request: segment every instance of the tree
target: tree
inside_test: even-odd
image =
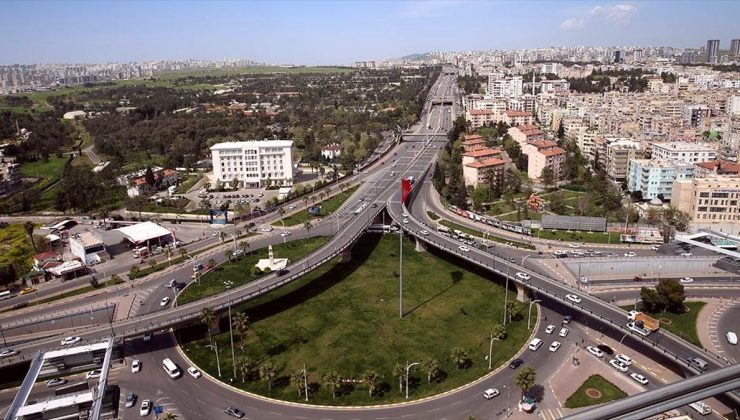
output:
[[[686,309],[683,303],[686,299],[684,287],[677,279],[661,279],[656,286],[656,291],[664,300],[666,304],[666,308],[670,311],[676,313],[680,313],[685,312]]]
[[[403,393],[403,383],[405,376],[405,367],[404,365],[400,363],[396,363],[393,368],[392,373],[394,377],[398,378],[399,382],[399,392]]]
[[[437,360],[432,358],[428,358],[423,362],[423,366],[427,373],[428,383],[431,383],[433,379],[437,377],[439,373],[439,364]]]
[[[138,277],[140,272],[140,270],[138,266],[134,265],[135,266],[131,266],[130,270],[128,275],[130,279],[134,279]]]
[[[332,394],[332,398],[336,398],[336,393],[341,383],[341,379],[339,373],[335,371],[331,371],[323,376],[322,381],[325,386],[330,389]]]
[[[213,309],[210,307],[204,307],[201,312],[200,317],[200,321],[206,326],[209,340],[209,343],[212,343],[211,331],[211,327],[216,318]]]
[[[521,309],[521,305],[516,301],[509,300],[506,304],[507,318],[507,322],[511,322],[512,320],[517,318],[520,314]]]
[[[380,381],[380,377],[374,370],[368,370],[363,375],[363,381],[368,388],[369,396],[372,397],[378,386]]]
[[[562,120],[561,120],[557,131],[557,135],[558,139],[562,141],[565,137],[565,131],[564,126]]]
[[[481,183],[474,189],[470,195],[471,201],[472,199],[474,209],[477,211],[481,209],[485,203],[489,202],[491,197],[490,187]]]
[[[267,362],[260,366],[259,373],[260,378],[268,385],[268,391],[271,391],[271,386],[273,380],[277,374],[277,368],[269,362]]]
[[[647,287],[642,287],[640,293],[640,298],[643,303],[643,309],[647,312],[658,312],[665,308],[666,303],[663,297],[658,294],[655,290]]]
[[[148,260],[148,264],[151,270],[153,271],[156,265],[156,260],[152,258]]]
[[[34,253],[37,253],[37,249],[33,235],[34,228],[34,224],[30,221],[26,221],[24,224],[24,229],[26,233],[30,239],[31,240],[34,251]]]
[[[299,397],[304,389],[305,383],[303,373],[302,371],[291,371],[289,375],[289,380],[290,386],[294,388],[297,392]]]
[[[501,324],[496,324],[491,328],[491,332],[493,339],[500,340],[504,340],[507,336],[507,332],[505,326]]]
[[[522,398],[526,396],[527,392],[533,388],[536,383],[536,373],[532,366],[528,365],[524,365],[515,375],[515,385],[521,389],[522,393]]]
[[[659,223],[662,217],[662,213],[660,209],[649,207],[646,213],[646,222],[651,225],[655,225]]]
[[[232,327],[236,330],[240,337],[240,347],[243,354],[244,352],[244,340],[247,333],[249,329],[249,317],[245,313],[241,312],[237,312],[232,318]]]
[[[155,186],[156,180],[153,172],[151,168],[152,167],[147,166],[144,177],[146,182],[150,187],[154,188]]]
[[[229,249],[225,250],[224,251],[224,256],[228,259],[226,260],[230,261],[233,254],[233,251]]]
[[[546,165],[542,170],[540,178],[546,188],[551,188],[555,183],[555,175],[554,171],[550,165]]]
[[[284,220],[283,217],[285,213],[285,209],[282,207],[281,207],[277,209],[277,213],[279,217],[283,228],[285,228]]]
[[[469,359],[468,353],[463,349],[459,347],[451,348],[450,356],[456,366],[457,371],[458,370],[468,365]]]
[[[164,420],[176,420],[179,416],[176,414],[171,412],[167,412],[162,418]]]
[[[247,251],[250,247],[250,243],[247,241],[242,241],[238,243],[238,247],[242,250],[243,253],[246,253],[246,249]]]
[[[255,360],[245,356],[243,356],[236,359],[236,367],[241,375],[242,382],[246,382],[246,378],[249,376],[252,376],[253,371],[256,364]]]
[[[308,236],[310,235],[310,231],[313,226],[309,220],[306,220],[304,223],[304,228],[306,229],[307,235],[306,244],[304,244],[304,246],[307,244],[308,240]]]
[[[549,195],[549,208],[551,212],[562,215],[567,213],[567,207],[564,195],[561,191],[556,191]]]

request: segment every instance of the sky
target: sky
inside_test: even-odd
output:
[[[700,47],[709,39],[721,39],[721,49],[727,49],[731,39],[740,38],[740,1],[538,1],[529,2],[461,0],[411,1],[143,1],[64,1],[6,1],[2,2],[3,23],[0,27],[0,64],[63,63],[99,63],[191,58],[206,59],[244,58],[266,63],[315,65],[350,64],[355,61],[378,60],[431,51],[449,51],[534,48],[567,45]]]

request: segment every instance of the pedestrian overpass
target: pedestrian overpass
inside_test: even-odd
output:
[[[676,235],[675,240],[679,242],[709,250],[713,252],[724,254],[736,259],[740,259],[740,252],[737,251],[740,244],[740,237],[733,235],[708,229],[700,229],[697,233],[684,235]]]

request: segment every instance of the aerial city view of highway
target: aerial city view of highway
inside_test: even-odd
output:
[[[740,419],[740,118],[740,4],[733,2],[642,2],[324,1],[39,3],[12,0],[3,4],[9,18],[0,31],[0,258],[0,413],[5,420],[90,419],[498,419]]]

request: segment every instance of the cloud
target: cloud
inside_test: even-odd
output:
[[[441,15],[442,10],[452,6],[458,5],[462,3],[462,1],[447,0],[420,0],[416,1],[412,1],[404,3],[404,8],[401,13],[404,17],[418,18],[421,17],[432,17]]]
[[[585,27],[591,20],[604,20],[615,25],[626,25],[630,23],[633,16],[636,13],[637,7],[630,4],[618,4],[611,7],[605,7],[598,5],[592,8],[588,13],[581,17],[575,17],[564,20],[560,25],[560,28],[566,30],[580,29]]]

